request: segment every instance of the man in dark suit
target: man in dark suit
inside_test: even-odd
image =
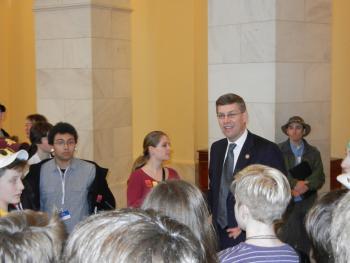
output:
[[[210,181],[208,197],[208,202],[211,209],[213,222],[218,234],[220,243],[220,250],[233,246],[245,240],[245,233],[241,231],[236,221],[234,209],[235,198],[229,190],[230,185],[234,178],[234,174],[251,164],[262,164],[270,166],[280,170],[285,174],[286,172],[282,154],[276,144],[256,135],[251,133],[247,129],[248,114],[244,100],[240,96],[231,93],[223,95],[216,100],[216,111],[220,127],[226,138],[217,141],[212,144],[210,152],[209,177]]]

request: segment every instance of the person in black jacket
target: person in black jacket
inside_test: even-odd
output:
[[[73,126],[67,123],[59,122],[52,129],[49,133],[48,138],[49,144],[53,145],[54,153],[54,158],[46,160],[31,166],[27,175],[24,180],[25,189],[22,195],[22,204],[23,208],[43,211],[51,214],[54,210],[58,210],[61,218],[65,223],[68,233],[72,231],[75,225],[89,215],[100,210],[109,210],[115,208],[115,200],[107,184],[106,177],[108,170],[99,166],[95,163],[75,158],[74,153],[78,138],[77,132]]]

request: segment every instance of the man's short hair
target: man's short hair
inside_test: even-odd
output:
[[[76,130],[71,124],[63,122],[58,122],[57,124],[53,126],[48,135],[48,143],[51,145],[55,144],[54,143],[54,138],[56,134],[69,134],[73,136],[75,140],[76,144],[78,141],[78,135]]]
[[[45,212],[37,212],[29,210],[25,210],[23,211],[15,211],[10,213],[6,216],[0,218],[0,248],[1,262],[12,263],[40,262],[44,263],[55,262],[60,262],[60,258],[62,250],[63,243],[66,237],[66,234],[63,222],[59,219],[58,215],[54,215],[50,220]]]
[[[238,206],[243,204],[247,206],[253,218],[258,221],[268,224],[272,224],[276,220],[281,218],[291,198],[291,191],[289,183],[285,175],[276,169],[265,165],[255,164],[247,167],[237,174],[231,186],[231,190],[235,197]]]
[[[49,131],[53,128],[52,124],[51,124],[47,122],[39,122],[37,123],[36,123],[31,127],[29,137],[32,144],[40,144],[42,143],[41,139],[45,137],[48,137]]]
[[[330,227],[332,220],[332,214],[335,208],[341,199],[348,191],[344,189],[329,192],[318,199],[311,209],[309,211],[306,217],[305,226],[309,237],[312,243],[313,252],[313,256],[316,261],[320,263],[325,262],[333,262],[332,246],[330,236]]]
[[[206,262],[201,244],[188,227],[170,218],[160,215],[153,211],[145,211],[138,209],[122,209],[112,211],[104,212],[89,217],[84,221],[78,224],[70,236],[66,245],[63,258],[63,262],[84,262],[88,263],[101,262],[117,262],[130,263],[143,262],[147,263],[156,262]]]
[[[238,104],[239,108],[242,113],[246,111],[246,106],[245,102],[243,98],[236,94],[231,93],[227,93],[219,97],[216,101],[216,112],[218,108],[218,106],[221,106],[233,104]]]
[[[335,262],[340,263],[345,263],[350,261],[350,251],[349,249],[350,239],[350,193],[349,190],[339,202],[333,213],[332,217],[331,230],[331,237],[330,237],[332,245],[332,249]]]

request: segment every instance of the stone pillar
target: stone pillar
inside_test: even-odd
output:
[[[215,117],[215,100],[219,95],[230,92],[239,94],[246,100],[249,114],[249,129],[253,132],[276,142],[280,142],[286,139],[280,128],[291,115],[301,115],[312,127],[312,132],[307,138],[310,143],[318,147],[321,153],[327,178],[324,190],[329,190],[330,132],[330,91],[331,87],[330,76],[331,34],[330,30],[331,12],[331,0],[285,0],[281,1],[269,0],[225,0],[221,1],[209,0],[208,6],[209,18],[209,81],[209,145],[215,140],[222,137]]]
[[[131,12],[129,0],[36,0],[34,8],[36,23],[36,69],[37,103],[38,111],[46,115],[53,124],[59,121],[69,122],[77,128],[79,135],[78,148],[75,156],[95,161],[101,165],[110,169],[108,180],[119,206],[125,206],[125,186],[132,160],[131,146],[132,142],[131,116],[131,87],[130,80],[131,76],[130,55],[130,16]]]

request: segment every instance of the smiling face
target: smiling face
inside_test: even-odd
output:
[[[219,105],[217,108],[217,114],[219,125],[224,135],[232,142],[236,141],[244,132],[246,130],[247,122],[247,111],[242,112],[237,102],[232,104],[224,105]]]
[[[23,175],[22,169],[6,169],[4,173],[0,178],[0,208],[6,211],[9,204],[16,204],[20,202],[20,197],[24,187],[21,179]]]
[[[160,139],[159,143],[154,147],[153,146],[149,146],[149,151],[151,158],[155,158],[156,160],[165,161],[170,159],[170,155],[171,151],[170,142],[169,138],[167,136],[163,135]]]

